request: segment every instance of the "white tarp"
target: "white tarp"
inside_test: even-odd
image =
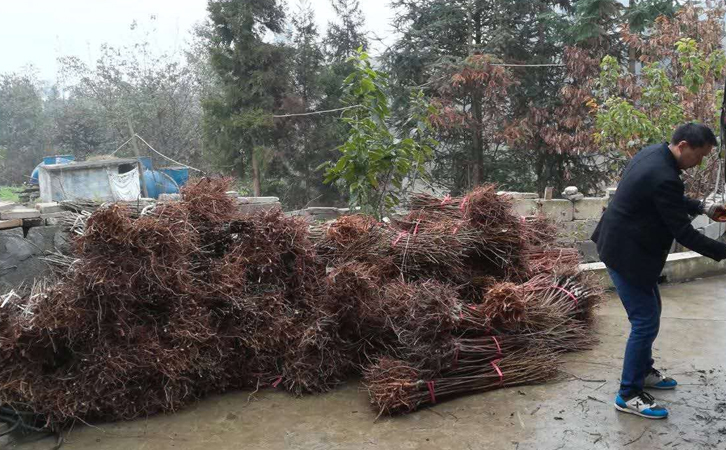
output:
[[[115,201],[132,201],[136,200],[141,196],[141,192],[138,169],[136,168],[131,171],[123,174],[115,174],[107,170],[109,182]]]

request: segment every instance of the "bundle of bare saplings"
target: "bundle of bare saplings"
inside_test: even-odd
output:
[[[207,395],[235,389],[283,388],[296,394],[328,391],[352,376],[362,374],[377,412],[401,413],[454,396],[525,383],[544,382],[557,374],[559,353],[588,348],[593,342],[590,324],[601,294],[594,283],[577,269],[577,252],[555,247],[553,225],[541,218],[522,218],[513,214],[510,198],[497,194],[493,186],[482,187],[461,198],[414,196],[410,214],[385,225],[360,214],[317,226],[276,211],[251,216],[240,213],[235,200],[227,195],[230,181],[203,179],[184,187],[181,201],[161,203],[140,213],[121,205],[104,206],[92,214],[74,244],[74,261],[59,280],[35,284],[29,292],[0,296],[0,418],[30,428],[59,429],[75,421],[127,420],[176,410]]]

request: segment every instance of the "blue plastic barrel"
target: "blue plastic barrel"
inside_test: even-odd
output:
[[[148,195],[151,198],[158,198],[160,194],[173,194],[179,192],[179,188],[176,182],[168,175],[160,171],[146,170],[144,172],[144,178]]]
[[[143,167],[148,170],[153,170],[153,166],[151,157],[139,157],[140,162],[141,162]]]
[[[57,155],[53,156],[48,156],[44,157],[43,164],[49,165],[60,164],[64,164],[75,160],[75,157],[72,155]]]
[[[172,167],[160,168],[159,170],[164,173],[171,177],[179,187],[183,186],[188,182],[189,176],[189,169],[185,167],[181,166],[176,166]]]
[[[42,164],[50,165],[59,164],[65,164],[71,162],[75,160],[75,156],[71,155],[58,155],[52,156],[44,157]],[[40,163],[33,171],[30,178],[30,184],[35,185],[39,184],[39,173]]]

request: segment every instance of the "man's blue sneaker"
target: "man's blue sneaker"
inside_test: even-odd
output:
[[[675,389],[678,383],[672,378],[668,377],[664,375],[659,371],[655,369],[651,369],[651,371],[645,379],[644,386],[646,388],[654,389],[665,390]]]
[[[619,394],[616,398],[615,407],[619,411],[640,416],[649,419],[664,419],[668,417],[668,409],[658,405],[653,397],[649,394],[645,392],[640,393],[627,400],[623,399]]]

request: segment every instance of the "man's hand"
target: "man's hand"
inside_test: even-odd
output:
[[[726,207],[722,204],[715,203],[705,208],[704,213],[712,220],[718,222],[726,222]]]

